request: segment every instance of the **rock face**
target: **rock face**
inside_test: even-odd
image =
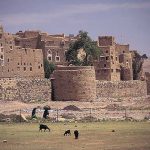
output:
[[[47,101],[51,100],[51,84],[49,80],[45,79],[24,79],[6,78],[2,78],[4,79],[0,79],[0,100],[5,100],[3,101],[9,100],[7,101],[17,100],[25,102],[43,101]]]
[[[54,95],[54,99],[57,100],[67,101],[71,100],[76,101],[91,101],[96,99],[96,87],[95,72],[94,67],[89,66],[84,67],[80,67],[71,66],[67,67],[58,67],[54,72],[54,78],[55,78],[53,82]]]

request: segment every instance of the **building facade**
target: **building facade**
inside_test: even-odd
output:
[[[43,58],[43,54],[41,49],[25,48],[19,47],[21,46],[16,46],[15,43],[14,37],[12,34],[4,32],[2,25],[0,28],[0,78],[20,77],[34,78],[44,78]]]
[[[95,69],[96,73],[96,79],[99,80],[115,81],[126,80],[131,80],[133,79],[132,68],[132,58],[131,54],[129,50],[129,45],[124,45],[116,44],[115,39],[114,37],[110,36],[99,36],[98,39],[98,45],[102,52],[102,54],[99,58],[99,60],[94,62]]]

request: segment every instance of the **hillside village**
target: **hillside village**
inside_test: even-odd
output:
[[[95,41],[102,52],[98,59],[93,61],[93,66],[68,66],[65,55],[69,48],[70,43],[75,41],[80,37],[72,35],[67,36],[63,34],[49,35],[48,33],[44,33],[40,31],[20,31],[15,34],[5,33],[3,26],[0,26],[0,98],[0,102],[17,102],[33,103],[44,102],[49,103],[55,107],[59,105],[60,108],[67,106],[69,102],[76,105],[81,105],[78,107],[86,107],[84,106],[93,107],[100,107],[117,104],[120,107],[124,107],[149,108],[150,79],[150,73],[143,67],[139,80],[133,80],[132,60],[134,51],[130,50],[129,44],[118,44],[113,36],[99,36],[97,41]],[[45,79],[44,74],[44,66],[43,62],[45,59],[57,66],[50,79]],[[55,102],[59,100],[60,104]],[[145,60],[146,64],[149,60]]]

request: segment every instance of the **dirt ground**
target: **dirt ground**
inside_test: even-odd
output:
[[[80,102],[72,101],[62,102],[54,101],[56,102],[50,101],[52,102],[38,103],[25,103],[17,101],[11,101],[3,102],[5,101],[0,101],[0,114],[10,115],[11,114],[20,114],[20,110],[23,115],[27,117],[27,116],[31,116],[32,109],[36,107],[40,108],[37,113],[38,116],[41,117],[43,112],[42,109],[45,105],[49,105],[52,109],[58,109],[59,111],[59,116],[57,117],[67,116],[68,114],[72,116],[74,116],[78,119],[79,119],[90,116],[100,119],[109,119],[109,118],[122,120],[125,116],[134,118],[140,120],[144,119],[146,116],[150,116],[150,97],[146,97],[148,98],[138,98],[132,99],[134,98],[122,99],[123,100],[117,99],[108,99],[104,98],[99,100],[100,101],[88,102]],[[77,107],[82,110],[82,112],[74,111],[62,111],[62,109],[69,105],[73,105]],[[56,118],[57,112],[55,111],[51,111],[50,113],[50,117],[52,118]]]

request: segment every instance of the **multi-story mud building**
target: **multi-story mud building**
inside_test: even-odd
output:
[[[19,46],[16,46],[15,42],[14,37],[12,34],[4,32],[3,28],[4,27],[0,26],[0,78],[17,77],[38,78],[44,78],[43,59],[43,54],[41,49],[34,49],[37,47],[29,48],[23,48]]]
[[[24,48],[38,48],[42,49],[43,53],[43,58],[48,60],[48,61],[53,63],[57,65],[65,65],[66,63],[65,52],[68,50],[70,42],[76,40],[76,37],[72,36],[74,35],[65,36],[64,34],[48,35],[47,33],[43,33],[39,31],[26,31],[24,32],[20,31],[16,33],[15,38],[15,44]]]
[[[96,73],[96,79],[99,80],[117,81],[124,80],[131,80],[133,79],[132,70],[132,58],[131,54],[129,50],[129,45],[122,45],[115,43],[115,38],[111,36],[99,36],[98,39],[98,45],[101,50],[102,50],[102,54],[99,58],[99,60],[94,62],[95,69]]]

